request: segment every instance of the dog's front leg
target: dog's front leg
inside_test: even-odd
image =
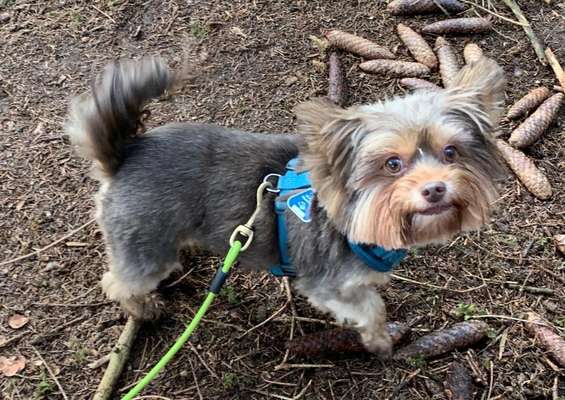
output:
[[[369,285],[344,285],[332,290],[325,290],[321,291],[319,287],[312,293],[306,293],[309,300],[314,306],[325,312],[330,312],[339,323],[350,325],[360,333],[362,341],[367,350],[378,354],[384,358],[390,357],[392,350],[392,344],[391,339],[386,329],[386,312],[384,302],[373,286]]]

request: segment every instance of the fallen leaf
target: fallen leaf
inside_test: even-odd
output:
[[[19,314],[15,314],[8,318],[8,325],[13,329],[19,329],[25,325],[29,322],[29,318],[23,315]]]
[[[554,235],[554,241],[557,248],[561,253],[565,255],[565,234]]]
[[[4,376],[9,377],[13,376],[25,368],[26,362],[25,357],[18,355],[19,356],[5,357],[0,355],[0,371]]]

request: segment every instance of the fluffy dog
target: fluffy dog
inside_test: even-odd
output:
[[[315,307],[356,328],[368,350],[388,354],[392,343],[385,329],[385,305],[374,287],[388,282],[390,275],[371,270],[350,249],[348,242],[379,245],[388,250],[444,242],[459,232],[477,229],[487,222],[497,193],[495,183],[502,170],[500,158],[492,139],[504,94],[503,69],[486,57],[462,69],[453,88],[435,92],[423,91],[377,103],[343,109],[321,98],[296,106],[299,135],[249,133],[216,126],[188,123],[168,124],[135,136],[145,103],[172,88],[178,79],[159,58],[146,58],[139,61],[121,61],[108,66],[95,83],[91,93],[82,94],[72,102],[67,132],[82,155],[94,161],[94,171],[101,184],[97,199],[97,218],[106,240],[110,268],[101,279],[104,293],[136,318],[156,317],[156,288],[178,265],[178,253],[184,246],[194,246],[225,255],[231,230],[245,221],[255,208],[255,190],[267,174],[283,172],[288,161],[298,156],[300,167],[309,171],[316,198],[311,206],[312,222],[304,223],[287,209],[288,250],[297,274],[294,285]],[[262,204],[255,226],[255,241],[239,259],[248,269],[264,270],[280,261],[273,204],[274,194],[269,194]]]

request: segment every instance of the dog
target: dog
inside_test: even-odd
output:
[[[150,319],[158,316],[159,302],[155,292],[160,282],[179,267],[178,254],[185,247],[204,248],[213,253],[224,255],[229,248],[228,239],[233,228],[244,222],[255,209],[255,191],[267,174],[282,174],[289,160],[298,158],[299,168],[309,173],[314,195],[310,206],[311,222],[305,223],[289,210],[285,211],[288,251],[297,275],[292,284],[316,308],[357,329],[367,350],[381,354],[391,354],[391,340],[385,329],[386,308],[375,287],[388,283],[390,273],[371,270],[352,250],[348,242],[377,245],[388,251],[445,242],[460,232],[475,230],[488,223],[497,194],[497,182],[504,170],[493,139],[504,97],[505,80],[501,67],[487,57],[462,68],[452,88],[435,91],[421,91],[371,104],[342,108],[322,98],[304,102],[295,108],[298,134],[261,134],[196,123],[170,123],[136,136],[141,114],[147,102],[174,88],[180,79],[160,58],[147,57],[137,61],[119,61],[108,66],[93,84],[92,91],[76,97],[71,104],[66,130],[75,148],[93,163],[93,171],[100,184],[97,200],[97,219],[105,238],[110,267],[100,282],[107,297],[120,303],[123,309],[136,318]],[[240,257],[241,265],[249,270],[264,271],[281,260],[274,207],[276,194],[267,193],[257,214],[254,243]]]

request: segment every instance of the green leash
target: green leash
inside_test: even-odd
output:
[[[254,234],[253,227],[255,219],[259,211],[263,199],[263,195],[266,189],[273,186],[270,182],[263,182],[257,189],[257,204],[254,212],[246,223],[237,227],[233,232],[229,240],[230,248],[222,264],[218,269],[209,289],[208,294],[196,313],[192,320],[183,333],[174,344],[149,372],[121,399],[124,400],[133,400],[155,377],[172,359],[188,340],[196,329],[225,282],[232,267],[235,263],[240,253],[247,250],[253,239]],[[246,238],[244,245],[237,239],[238,235]]]

